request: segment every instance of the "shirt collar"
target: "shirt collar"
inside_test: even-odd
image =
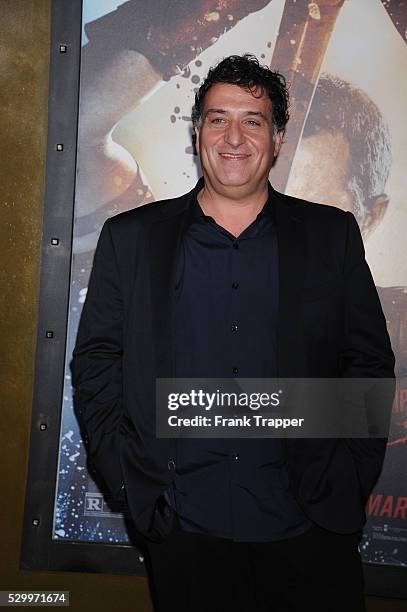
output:
[[[195,192],[194,197],[192,201],[191,212],[191,218],[194,220],[203,220],[207,221],[214,222],[213,218],[205,214],[199,204],[197,197],[198,193],[200,192],[204,185],[204,180],[202,176],[198,182],[195,188]],[[261,211],[257,214],[256,220],[260,219],[264,216],[270,217],[272,220],[274,217],[274,210],[272,204],[273,189],[269,181],[268,184],[268,198],[263,207]]]

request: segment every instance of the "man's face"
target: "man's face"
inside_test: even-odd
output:
[[[320,134],[305,138],[301,142],[296,153],[287,185],[286,193],[292,196],[323,204],[329,204],[340,207],[344,210],[352,210],[352,198],[347,186],[350,170],[349,166],[350,162],[349,146],[342,134],[338,132],[321,131]]]
[[[220,83],[212,86],[205,96],[201,128],[196,131],[198,150],[205,180],[216,193],[229,197],[242,197],[253,194],[264,189],[267,182],[270,169],[281,145],[281,134],[274,136],[273,129],[271,100],[264,93],[256,92],[256,97],[246,90],[236,85]]]
[[[355,205],[352,194],[349,190],[348,183],[351,176],[350,153],[348,142],[340,132],[331,132],[324,130],[317,134],[303,139],[298,147],[292,167],[286,190],[289,195],[314,202],[333,205],[356,214]],[[383,193],[375,197],[374,201],[370,203],[369,210],[365,210],[363,216],[359,223],[362,234],[365,238],[381,222],[387,209],[389,201],[387,195]]]

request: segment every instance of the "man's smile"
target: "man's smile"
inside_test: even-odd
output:
[[[219,153],[220,157],[227,160],[242,160],[247,159],[250,155],[250,154],[230,153]]]

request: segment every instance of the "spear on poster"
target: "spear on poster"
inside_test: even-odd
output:
[[[306,0],[286,0],[276,43],[271,62],[271,69],[281,71],[286,77],[289,84],[290,98],[290,119],[285,137],[285,142],[278,159],[270,174],[271,181],[277,190],[284,192],[287,184],[292,164],[302,133],[305,122],[317,84],[321,66],[337,19],[345,0],[321,0],[311,3]]]

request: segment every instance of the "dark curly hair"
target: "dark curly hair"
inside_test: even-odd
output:
[[[225,58],[209,70],[208,75],[199,88],[195,96],[195,101],[192,111],[192,118],[193,126],[197,128],[201,127],[203,106],[206,94],[213,85],[219,83],[235,84],[252,92],[258,88],[267,94],[272,103],[273,125],[276,132],[284,132],[289,118],[289,96],[284,76],[278,72],[270,70],[267,66],[262,66],[254,55],[248,53],[241,56],[237,55],[232,55]]]

